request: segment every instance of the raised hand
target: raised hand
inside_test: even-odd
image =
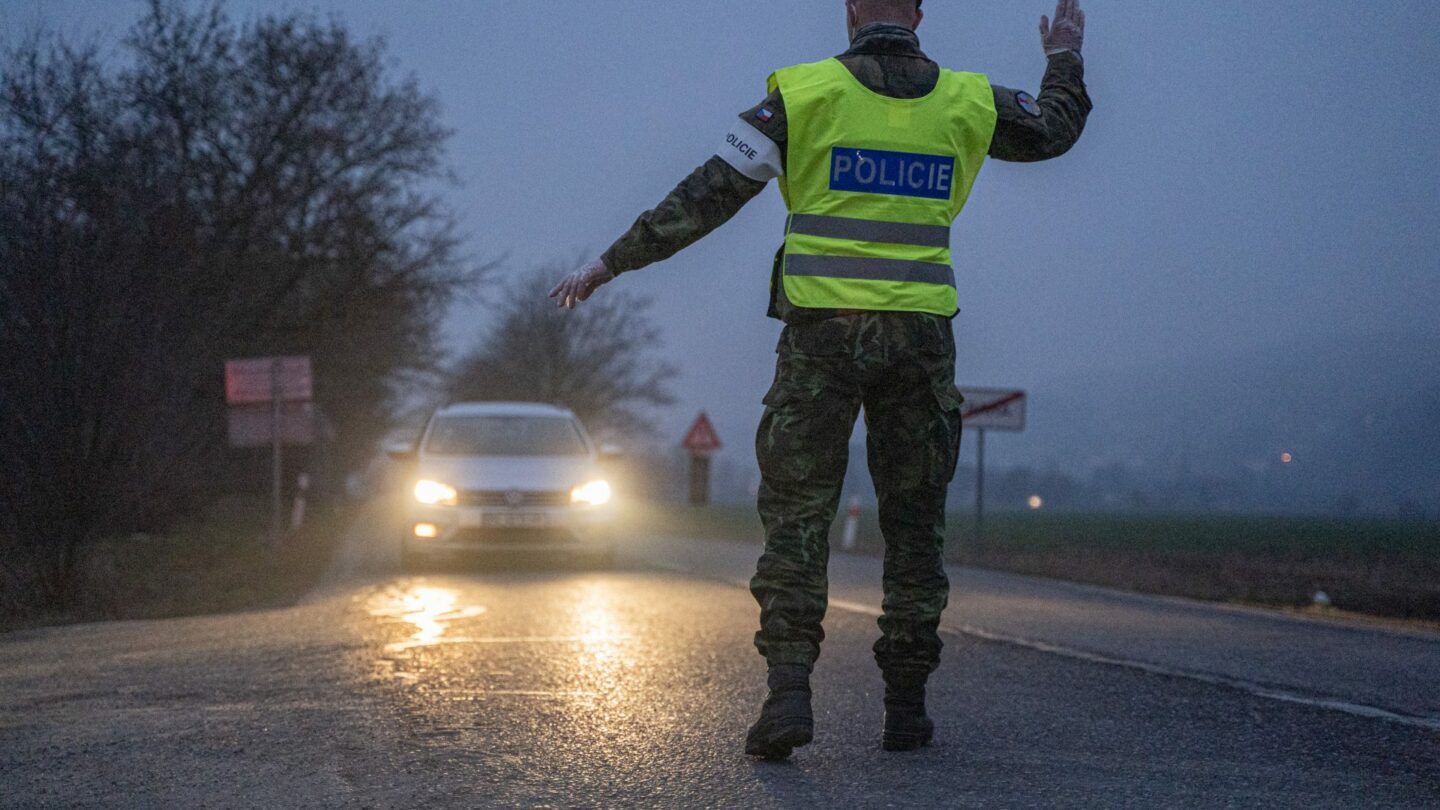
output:
[[[1066,51],[1081,52],[1084,38],[1085,16],[1079,5],[1079,0],[1058,0],[1053,27],[1049,17],[1042,15],[1040,30],[1044,51],[1047,56]]]

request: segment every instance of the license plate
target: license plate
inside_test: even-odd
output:
[[[542,512],[493,512],[482,515],[482,525],[486,527],[499,528],[542,528],[550,525],[549,515]]]

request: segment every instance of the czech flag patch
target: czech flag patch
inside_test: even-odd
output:
[[[1034,98],[1026,92],[1021,91],[1016,93],[1016,100],[1021,109],[1029,115],[1033,117],[1041,117],[1042,110]]]
[[[762,108],[755,112],[755,116],[761,123],[769,122],[773,117],[773,113],[767,108]]]

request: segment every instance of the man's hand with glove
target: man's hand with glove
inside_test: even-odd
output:
[[[574,309],[577,303],[585,301],[602,285],[616,278],[599,259],[586,264],[566,277],[550,291],[549,298],[556,299],[558,307]]]
[[[1079,5],[1079,0],[1058,0],[1053,26],[1048,16],[1042,16],[1040,30],[1043,46],[1047,57],[1062,52],[1071,51],[1077,54],[1081,52],[1084,38],[1085,16]]]

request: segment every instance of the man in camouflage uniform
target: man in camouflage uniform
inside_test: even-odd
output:
[[[762,610],[756,645],[769,664],[770,695],[747,739],[747,753],[778,759],[811,740],[809,673],[819,653],[827,602],[828,533],[837,509],[853,425],[862,404],[866,413],[868,467],[875,482],[885,546],[881,632],[873,650],[886,684],[885,749],[907,750],[929,743],[934,729],[924,710],[924,685],[940,658],[939,618],[948,601],[948,582],[942,562],[946,489],[955,469],[961,432],[960,401],[954,385],[955,346],[950,318],[925,313],[816,309],[791,304],[780,281],[782,254],[776,254],[768,313],[786,323],[779,342],[777,368],[756,439],[762,479],[758,503],[767,541],[750,587]],[[696,170],[596,260],[567,277],[551,293],[561,306],[572,307],[617,275],[666,259],[723,224],[785,169],[788,131],[785,102],[778,88],[748,111],[718,154]],[[1004,161],[1033,162],[1060,156],[1078,140],[1092,106],[1083,82],[1083,15],[1076,0],[1059,0],[1054,24],[1042,17],[1041,34],[1048,63],[1038,99],[1022,91],[993,86],[997,118],[988,156]],[[939,66],[924,55],[914,31],[922,16],[917,0],[847,0],[852,46],[837,59],[868,89],[891,98],[919,99],[937,86]]]

